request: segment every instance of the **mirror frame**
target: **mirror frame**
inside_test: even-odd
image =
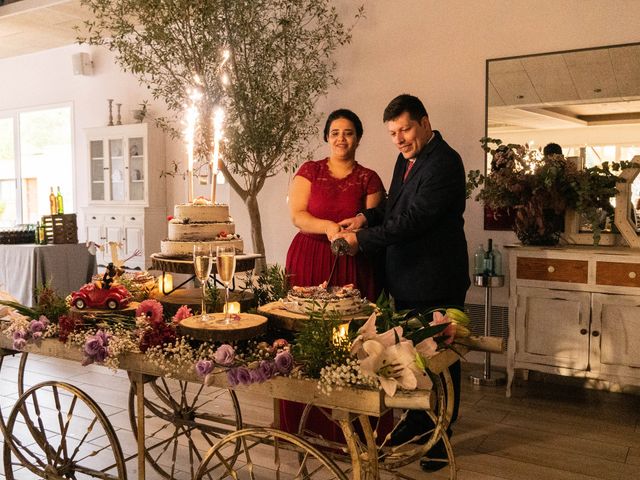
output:
[[[619,176],[620,181],[616,182],[616,188],[618,192],[616,196],[616,202],[614,222],[620,233],[629,246],[633,248],[640,248],[640,236],[637,231],[637,227],[631,223],[629,216],[629,207],[631,196],[631,185],[635,179],[640,173],[640,156],[634,156],[632,162],[639,166],[623,169]]]

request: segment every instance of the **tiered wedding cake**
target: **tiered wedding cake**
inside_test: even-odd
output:
[[[217,204],[212,204],[208,201],[203,199],[196,199],[192,204],[174,205],[174,217],[169,220],[168,239],[161,242],[161,254],[170,257],[188,256],[192,254],[194,245],[200,243],[210,243],[215,254],[216,246],[234,246],[238,254],[243,252],[243,242],[235,232],[235,225],[229,214],[229,205]]]

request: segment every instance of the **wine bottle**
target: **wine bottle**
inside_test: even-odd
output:
[[[63,201],[63,197],[60,190],[60,188],[58,185],[57,190],[56,202],[57,206],[57,213],[59,214],[63,214],[64,212]]]
[[[495,258],[493,250],[492,239],[488,239],[488,247],[485,253],[484,258],[484,269],[483,274],[486,276],[491,276],[495,275],[494,266],[494,260]]]
[[[57,201],[55,193],[54,195],[53,187],[50,187],[50,193],[49,197],[50,205],[50,215],[54,215],[58,213]]]
[[[479,244],[474,254],[474,273],[477,275],[482,275],[484,272],[484,260],[485,252],[482,244]]]
[[[47,244],[46,233],[44,223],[40,223],[38,229],[38,233],[37,235],[39,239],[38,243],[43,244]]]

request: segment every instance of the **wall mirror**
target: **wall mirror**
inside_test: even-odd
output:
[[[629,160],[640,154],[640,43],[486,60],[486,136],[508,143],[528,144],[530,148],[542,149],[546,144],[552,142],[560,144],[566,157],[575,157],[579,165],[590,167],[605,161]],[[629,186],[630,203],[634,209],[640,207],[640,175]],[[485,214],[485,229],[509,229],[502,218],[495,222]],[[589,234],[590,226],[577,220],[577,233]]]

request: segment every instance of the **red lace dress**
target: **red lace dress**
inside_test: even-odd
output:
[[[384,187],[377,173],[356,163],[351,173],[343,179],[337,179],[331,175],[328,166],[328,159],[305,162],[296,173],[312,182],[307,211],[316,218],[327,219],[337,222],[352,217],[365,208],[367,195],[382,191]],[[290,277],[290,285],[311,286],[319,285],[328,279],[335,258],[330,249],[330,243],[325,235],[303,233],[299,232],[294,238],[288,251],[286,262],[286,270]],[[373,268],[369,260],[359,253],[355,256],[340,256],[332,280],[332,285],[354,284],[361,292],[363,296],[375,302],[379,293],[375,283]],[[313,408],[310,412],[306,427],[327,440],[344,441],[341,430],[334,422],[328,420],[324,413],[318,408]],[[280,429],[296,434],[305,405],[300,403],[280,400]]]
[[[356,163],[351,173],[343,179],[337,179],[330,174],[327,159],[316,161],[310,161],[303,164],[296,174],[311,181],[311,189],[307,211],[316,218],[326,219],[336,222],[355,216],[358,212],[366,208],[366,196],[384,190],[382,182],[375,172]],[[289,281],[292,286],[317,286],[328,279],[335,258],[330,249],[330,243],[324,234],[310,234],[299,232],[294,238],[287,253],[286,270],[290,277]],[[379,292],[375,284],[372,266],[369,260],[360,254],[354,256],[340,256],[332,280],[332,285],[354,284],[364,296],[375,303]]]

